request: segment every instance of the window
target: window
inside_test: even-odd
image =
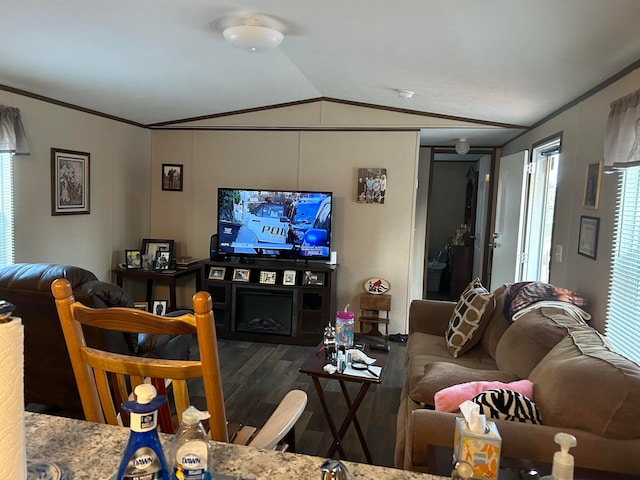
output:
[[[12,154],[6,153],[0,153],[0,267],[14,263],[14,222],[13,199],[13,166]]]
[[[624,168],[619,174],[618,192],[615,218],[611,275],[609,285],[609,293],[605,333],[616,350],[640,364],[640,208],[640,166]]]

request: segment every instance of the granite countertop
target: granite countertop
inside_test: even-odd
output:
[[[27,458],[31,460],[45,460],[53,462],[63,469],[67,476],[67,480],[85,479],[90,480],[109,479],[117,470],[129,433],[128,429],[120,427],[34,413],[25,412],[25,429],[27,452]],[[214,470],[219,473],[250,479],[307,479],[320,478],[320,467],[326,458],[298,454],[277,452],[217,442],[213,442]],[[406,480],[443,480],[447,478],[438,476],[344,461],[352,479],[372,479],[376,478]],[[172,435],[162,434],[161,440],[165,448],[171,440]]]

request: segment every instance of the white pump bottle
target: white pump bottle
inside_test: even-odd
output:
[[[578,445],[575,436],[562,432],[555,434],[554,441],[560,445],[560,450],[554,453],[552,470],[552,474],[541,478],[540,480],[574,480],[574,457],[569,453],[569,449]]]

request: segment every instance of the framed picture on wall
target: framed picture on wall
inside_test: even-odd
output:
[[[179,164],[162,164],[162,190],[173,191],[183,191],[183,165]]]
[[[597,252],[597,247],[599,228],[599,217],[581,216],[580,220],[579,237],[578,254],[582,255],[595,260]]]
[[[89,176],[89,167],[90,153],[51,148],[51,196],[52,200],[51,213],[54,216],[60,215],[89,214],[90,187]]]
[[[358,168],[357,197],[356,199],[358,203],[380,204],[384,204],[386,195],[387,185],[387,168]]]
[[[590,209],[598,209],[599,203],[600,185],[602,173],[603,163],[604,162],[600,161],[587,165],[585,185],[584,198],[583,207]]]

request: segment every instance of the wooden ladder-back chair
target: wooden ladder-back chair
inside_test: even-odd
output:
[[[163,432],[174,433],[185,409],[190,405],[187,379],[202,378],[207,409],[211,415],[208,423],[212,440],[228,442],[230,438],[226,418],[211,296],[205,292],[197,292],[193,298],[194,313],[173,317],[158,316],[138,309],[118,307],[94,309],[75,301],[70,284],[66,279],[57,279],[51,285],[86,419],[94,422],[122,425],[120,403],[133,397],[132,392],[139,383],[153,383],[160,394],[166,394],[172,408],[163,408],[159,413],[159,426]],[[201,360],[168,360],[117,354],[87,347],[81,325],[125,332],[155,334],[196,334]],[[304,410],[307,400],[306,392],[292,389],[284,398],[259,432],[254,427],[245,427],[233,433],[231,440],[236,443],[262,448],[273,449],[286,437],[289,443],[284,449],[293,444],[293,427]]]

